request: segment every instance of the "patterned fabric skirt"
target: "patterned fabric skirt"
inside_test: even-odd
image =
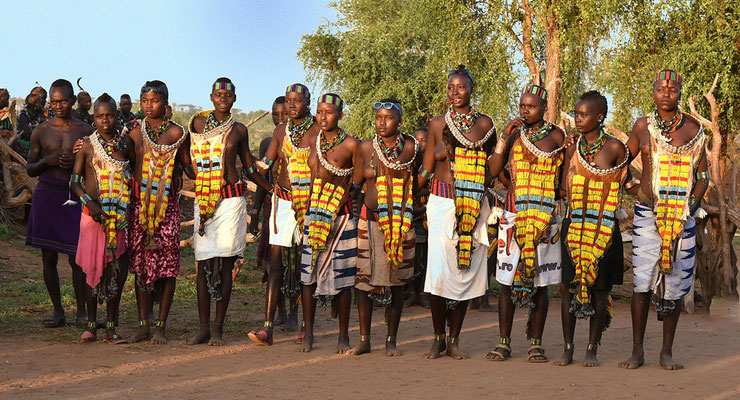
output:
[[[179,205],[175,198],[170,198],[163,221],[155,231],[150,241],[138,218],[141,206],[140,200],[134,195],[129,206],[129,215],[133,217],[128,225],[128,237],[130,260],[130,272],[136,275],[137,284],[149,291],[154,289],[153,285],[158,279],[177,277],[180,267],[180,228]],[[150,250],[146,247],[155,247]]]
[[[358,236],[358,230],[353,214],[349,212],[335,217],[326,243],[327,249],[314,256],[312,249],[308,244],[308,236],[309,218],[305,219],[305,233],[303,237],[303,247],[301,257],[301,284],[306,285],[317,284],[315,296],[333,296],[346,289],[351,288],[354,284],[357,272]]]
[[[360,290],[376,294],[384,294],[387,287],[396,286],[401,286],[413,280],[416,248],[415,235],[413,229],[407,232],[403,246],[403,259],[397,271],[393,271],[387,257],[384,244],[384,236],[378,224],[374,219],[373,211],[368,211],[368,218],[360,217],[358,224],[358,258],[357,263],[358,269],[355,281],[355,287]]]

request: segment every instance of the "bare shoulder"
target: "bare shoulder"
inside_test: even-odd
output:
[[[606,142],[605,146],[610,153],[614,154],[618,160],[622,160],[625,155],[625,145],[622,141],[617,138],[610,135],[606,135]],[[570,147],[576,147],[575,145]]]
[[[697,133],[698,133],[701,127],[698,121],[696,121],[693,117],[689,116],[689,118],[686,118],[685,121],[684,126],[686,127],[687,131],[691,133],[692,137]],[[688,115],[690,114],[685,114]]]
[[[486,132],[495,126],[494,125],[492,120],[488,115],[482,114],[481,115],[476,122],[477,124],[479,123],[480,125]]]
[[[202,115],[198,115],[193,119],[192,126],[194,130],[196,133],[200,133],[204,132],[205,128],[206,121],[206,117]]]
[[[248,128],[243,124],[239,122],[235,122],[232,127],[232,131],[236,133],[241,136],[246,136],[248,133]]]
[[[141,140],[142,136],[141,127],[141,125],[138,125],[131,130],[130,129],[128,136],[133,142],[137,142]]]
[[[360,146],[360,142],[356,139],[353,137],[349,135],[347,135],[343,142],[347,147],[349,149],[353,152],[357,150]]]
[[[370,154],[373,148],[372,144],[372,140],[366,140],[359,143],[359,150],[364,154]]]
[[[565,138],[565,134],[563,130],[559,127],[553,124],[553,128],[548,136],[552,137],[558,144],[558,146],[562,146],[564,142]]]
[[[635,122],[633,126],[632,132],[639,132],[641,133],[647,131],[648,125],[648,117],[644,116],[639,118],[638,118]]]
[[[273,135],[272,137],[278,140],[282,140],[282,139],[285,134],[286,124],[282,123],[278,125],[274,128]]]

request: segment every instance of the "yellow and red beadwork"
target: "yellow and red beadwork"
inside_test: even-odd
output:
[[[673,241],[683,232],[685,222],[682,218],[683,211],[688,203],[690,190],[689,181],[693,172],[691,156],[676,154],[663,154],[658,157],[659,183],[659,196],[655,204],[656,223],[662,240],[660,252],[660,271],[665,274],[671,274],[673,267],[671,259]]]
[[[344,197],[346,191],[343,187],[335,185],[329,182],[324,182],[321,178],[316,178],[313,182],[311,193],[310,208],[309,212],[311,216],[309,220],[308,235],[308,244],[313,248],[313,255],[326,250],[326,244],[331,228],[332,218],[337,213],[340,203]]]
[[[103,226],[106,238],[106,250],[113,252],[117,247],[117,230],[124,229],[127,225],[127,212],[130,199],[130,191],[131,177],[128,161],[116,160],[105,150],[102,138],[96,131],[90,138],[94,153],[92,164],[97,174],[98,199],[105,216]]]
[[[469,268],[473,248],[472,233],[477,223],[480,213],[481,203],[485,190],[484,184],[485,178],[485,165],[487,157],[486,152],[480,149],[456,147],[454,163],[454,188],[457,222],[457,231],[459,238],[457,248],[459,268],[465,270]]]
[[[311,172],[308,164],[308,160],[310,153],[310,147],[302,148],[294,147],[290,139],[287,136],[283,142],[283,150],[288,158],[287,170],[291,181],[291,185],[292,207],[295,212],[296,221],[300,227],[304,226],[305,220],[305,216],[308,210],[311,187]]]
[[[195,181],[195,195],[198,202],[200,214],[200,226],[202,230],[205,226],[204,222],[212,216],[221,198],[220,192],[222,179],[221,162],[223,147],[222,142],[209,143],[208,141],[198,144],[193,141],[191,149],[197,169],[197,173]]]
[[[535,250],[550,225],[555,211],[555,186],[563,160],[562,152],[553,152],[549,158],[534,154],[523,144],[524,137],[520,136],[514,144],[513,151],[512,173],[515,184],[515,206],[516,210],[515,227],[515,238],[521,250],[521,260],[518,265],[513,284],[515,298],[525,304],[533,292],[535,272]]]
[[[377,214],[378,225],[384,236],[384,246],[388,261],[396,271],[403,260],[403,242],[412,222],[413,197],[411,187],[412,179],[397,178],[381,175],[376,178],[377,199],[378,203]]]
[[[174,158],[170,158],[166,165],[164,160],[154,160],[148,152],[143,157],[142,180],[140,195],[142,204],[140,211],[139,218],[142,225],[149,235],[152,236],[163,220],[165,215],[172,183],[172,176],[174,169]],[[151,182],[151,192],[147,194],[147,188]],[[158,196],[160,191],[164,191],[164,196]],[[161,203],[157,204],[160,197]]]

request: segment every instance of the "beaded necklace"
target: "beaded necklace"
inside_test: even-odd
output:
[[[603,148],[605,144],[607,139],[603,129],[602,127],[598,139],[592,144],[588,144],[585,135],[581,135],[579,142],[579,152],[588,163],[592,163],[597,153]]]
[[[676,131],[683,124],[684,120],[684,114],[678,110],[674,116],[671,120],[667,121],[663,121],[656,111],[654,111],[654,120],[659,129],[661,134],[661,138],[666,142],[672,141],[670,134]]]
[[[460,132],[466,133],[470,131],[481,114],[471,104],[469,113],[460,113],[454,110],[454,106],[450,106],[449,111],[450,116],[454,124]]]
[[[535,130],[533,126],[526,126],[523,128],[523,132],[532,143],[534,143],[547,137],[553,128],[553,123],[546,121],[544,123],[539,129]]]
[[[395,143],[390,147],[386,147],[384,142],[380,141],[381,147],[383,153],[386,158],[391,161],[397,160],[401,153],[402,153],[405,142],[405,140],[402,134],[398,133],[396,137]]]
[[[215,111],[211,111],[206,118],[204,132],[211,131],[217,128],[222,125],[223,125],[232,120],[232,116],[230,112],[223,121],[218,121],[215,117]]]
[[[296,125],[293,120],[294,119],[289,119],[286,127],[290,133],[289,137],[294,147],[299,148],[303,137],[313,124],[314,122],[314,118],[312,115],[308,115],[300,124]]]
[[[101,134],[97,130],[96,132],[99,139],[100,144],[102,148],[109,157],[114,153],[123,149],[124,145],[123,137],[120,130],[116,130],[115,134],[114,134],[112,139],[109,141],[103,138]]]
[[[388,158],[383,150],[380,138],[376,135],[373,141],[373,147],[378,157],[385,166],[391,169],[398,170],[404,170],[409,168],[414,161],[416,157],[416,152],[414,152],[414,156],[408,162],[402,163],[397,161],[397,157],[392,160]],[[411,137],[414,143],[414,147],[418,149],[418,145],[415,138]],[[405,136],[404,132],[399,132],[397,136],[401,137]]]
[[[325,134],[322,129],[319,134],[320,140],[320,148],[321,152],[325,155],[335,147],[339,145],[346,138],[346,134],[344,130],[340,128],[338,132],[335,136],[331,141],[326,141]]]
[[[148,123],[145,123],[146,132],[149,137],[152,141],[156,143],[161,135],[169,129],[171,125],[171,121],[165,117],[161,125],[156,129],[148,125]],[[147,118],[143,119],[147,122]]]

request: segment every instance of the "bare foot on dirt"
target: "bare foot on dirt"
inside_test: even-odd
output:
[[[297,313],[291,313],[288,317],[286,321],[284,323],[284,329],[289,332],[292,332],[297,330],[299,326]]]
[[[140,326],[136,334],[135,334],[128,339],[129,344],[130,343],[135,343],[140,342],[146,340],[150,338],[150,330],[148,326]]]
[[[404,355],[401,351],[397,349],[397,345],[395,340],[391,341],[386,340],[386,348],[385,350],[386,356],[391,357]]]
[[[153,344],[166,344],[167,342],[166,335],[166,331],[164,327],[156,327],[151,342]]]
[[[371,352],[371,347],[369,338],[366,338],[368,339],[360,342],[360,343],[350,350],[349,354],[352,355],[359,355]]]
[[[337,351],[335,352],[342,354],[347,354],[349,350],[351,350],[350,342],[349,340],[349,336],[339,336],[338,339],[337,347]]]
[[[193,338],[186,343],[192,345],[202,344],[207,342],[210,340],[211,336],[209,325],[201,325],[199,330],[197,334]]]
[[[563,355],[558,359],[554,361],[553,360],[553,364],[557,366],[565,366],[570,365],[573,361],[573,349],[567,350],[569,349],[564,349]]]
[[[600,365],[599,361],[597,359],[597,349],[595,348],[591,350],[587,350],[584,358],[583,365],[585,367],[595,367]]]
[[[312,351],[314,338],[312,335],[305,335],[302,342],[301,346],[300,346],[298,351],[301,352],[307,353]]]
[[[446,355],[456,360],[460,360],[469,358],[468,355],[462,352],[459,347],[459,345],[460,344],[451,342],[447,344],[447,346]]]
[[[211,332],[211,338],[208,343],[211,346],[222,346],[226,344],[226,342],[223,338],[223,324],[215,324]]]
[[[660,356],[660,364],[664,369],[669,370],[678,370],[683,369],[683,365],[678,363],[674,362],[672,358],[672,350],[671,346],[663,346]]]
[[[441,340],[434,340],[431,347],[430,351],[424,355],[425,358],[430,359],[436,359],[440,357],[445,353],[446,349],[446,345],[443,337]]]
[[[636,369],[644,364],[644,351],[642,345],[634,345],[632,355],[629,359],[618,364],[619,368],[630,369]]]

